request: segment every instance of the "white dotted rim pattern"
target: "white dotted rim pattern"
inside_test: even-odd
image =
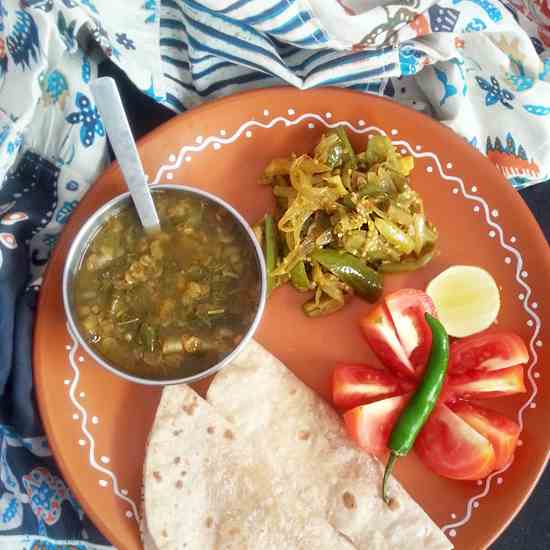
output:
[[[491,235],[498,237],[498,241],[502,248],[515,258],[515,279],[525,292],[520,299],[525,310],[532,321],[532,334],[529,344],[531,355],[531,361],[526,371],[530,386],[531,392],[527,400],[517,412],[517,421],[522,431],[524,424],[523,416],[526,409],[530,408],[538,392],[533,371],[538,362],[538,355],[535,347],[541,328],[541,320],[529,304],[531,298],[532,290],[522,275],[524,263],[521,253],[506,241],[504,230],[493,218],[498,217],[482,197],[468,193],[464,182],[460,177],[447,174],[443,168],[443,164],[434,152],[423,152],[422,145],[411,146],[406,140],[392,140],[393,145],[404,149],[417,159],[431,159],[434,163],[426,168],[427,172],[432,173],[436,166],[440,178],[451,183],[450,190],[456,195],[459,191],[466,200],[476,203],[474,210],[477,214],[482,209],[487,225],[492,228]],[[382,135],[388,135],[383,129],[373,126],[367,127],[364,120],[359,120],[356,127],[348,121],[328,122],[333,116],[331,112],[321,115],[314,113],[304,113],[292,119],[277,115],[267,122],[252,119],[244,123],[230,136],[222,137],[226,132],[206,137],[196,136],[195,145],[183,145],[177,154],[169,154],[169,163],[160,166],[151,185],[160,184],[164,177],[181,167],[183,161],[190,162],[192,153],[199,153],[210,146],[217,150],[236,141],[243,136],[250,137],[252,128],[270,129],[277,125],[294,126],[306,121],[309,128],[315,127],[311,121],[316,121],[326,128],[344,126],[355,134],[376,133]],[[466,524],[471,518],[474,509],[479,507],[479,501],[489,494],[494,480],[497,485],[503,484],[502,474],[511,466],[511,464],[487,477],[484,482],[479,479],[478,484],[483,489],[467,501],[464,513],[461,518],[454,512],[450,517],[457,520],[440,528],[452,538],[456,536],[458,528]],[[78,368],[74,359],[75,346],[70,352],[70,362],[75,374],[70,393],[71,399],[83,416],[82,430],[90,442],[90,464],[99,471],[111,477],[115,493],[132,507],[136,519],[139,523],[137,509],[133,501],[120,492],[115,475],[110,471],[97,464],[93,455],[94,447],[94,440],[86,428],[86,412],[73,396],[78,379]],[[395,137],[400,133],[397,129],[391,129],[390,134]],[[446,169],[452,170],[453,164],[449,162],[445,162]],[[295,109],[288,109],[289,116],[295,114]],[[266,108],[263,112],[264,118],[270,114]],[[509,243],[515,243],[517,238],[511,237]],[[470,189],[474,193],[479,190],[474,186]]]
[[[78,363],[81,362],[82,356],[76,360],[76,356],[79,346],[75,337],[71,331],[70,327],[67,323],[67,331],[72,341],[72,345],[67,347],[69,350],[69,362],[74,374],[74,378],[70,381],[69,392],[69,398],[79,412],[80,416],[73,414],[73,419],[81,418],[80,427],[86,439],[78,439],[79,446],[84,447],[88,444],[88,459],[91,466],[101,474],[110,478],[113,491],[115,495],[127,503],[132,510],[126,510],[125,516],[130,519],[134,517],[139,528],[139,518],[138,509],[134,501],[128,497],[125,489],[120,489],[117,477],[111,470],[103,466],[96,461],[95,452],[96,444],[94,438],[88,429],[87,425],[88,421],[88,415],[86,410],[76,397],[77,388],[80,378],[80,369]],[[100,487],[107,487],[110,483],[105,479],[102,478],[97,481]],[[109,462],[106,456],[101,456],[100,460],[105,464]],[[97,424],[98,420],[96,416],[92,416],[92,423]],[[81,391],[80,396],[84,395]]]

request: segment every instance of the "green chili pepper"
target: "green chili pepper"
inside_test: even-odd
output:
[[[342,281],[350,286],[360,296],[370,302],[374,302],[380,297],[383,287],[383,281],[380,274],[368,266],[360,259],[346,252],[326,248],[324,249],[316,249],[311,254],[311,260],[316,261],[335,275]]]
[[[266,215],[264,219],[264,250],[268,279],[268,291],[271,291],[276,285],[272,275],[273,271],[276,269],[278,261],[279,251],[277,229],[273,217],[270,215]]]
[[[449,356],[449,338],[442,324],[426,312],[425,317],[432,333],[432,349],[426,370],[423,378],[392,431],[389,442],[390,456],[385,469],[383,479],[382,496],[384,501],[389,505],[390,501],[387,495],[387,482],[397,458],[406,455],[411,449],[420,431],[428,419],[439,397],[445,378]]]
[[[355,152],[350,142],[346,131],[342,125],[335,130],[338,136],[343,145],[344,153],[345,157],[348,162],[348,167],[352,169],[357,167],[357,160]]]
[[[290,272],[292,285],[299,291],[306,291],[310,290],[311,284],[306,270],[304,261],[300,261]]]

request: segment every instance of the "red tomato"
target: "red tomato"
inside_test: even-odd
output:
[[[448,478],[466,480],[475,480],[483,478],[493,471],[495,463],[495,452],[490,441],[478,432],[445,405],[437,405],[418,436],[415,445],[415,449],[425,464],[436,473]]]
[[[414,289],[402,289],[386,296],[385,301],[388,311],[395,327],[398,338],[404,351],[418,375],[425,368],[431,349],[432,338],[431,331],[425,319],[425,313],[429,313],[436,317],[435,307],[431,299],[425,292]]]
[[[397,372],[409,377],[413,377],[415,373],[413,368],[399,341],[393,324],[385,306],[382,304],[373,309],[371,313],[360,321],[360,325],[370,347],[384,365],[393,369]]]
[[[392,429],[402,411],[405,407],[410,397],[410,393],[385,399],[372,403],[354,408],[344,414],[344,420],[347,431],[351,438],[356,442],[358,446],[367,451],[379,456],[384,454],[387,450],[388,440]]]
[[[449,371],[453,373],[459,373],[471,370],[497,370],[526,363],[530,357],[524,341],[517,335],[512,333],[491,333],[476,335],[455,341],[451,346],[449,367]]]
[[[460,401],[449,405],[452,411],[457,414],[474,429],[490,441],[493,447],[495,454],[495,459],[494,470],[499,470],[510,463],[514,454],[519,436],[520,429],[517,423],[498,413],[464,401]]]
[[[388,397],[404,393],[404,389],[398,378],[387,371],[365,365],[343,365],[337,365],[333,373],[333,402],[337,408],[348,409],[365,404],[371,401]]]
[[[456,397],[473,398],[490,398],[521,393],[525,392],[523,365],[518,365],[511,367],[493,371],[475,370],[449,376],[446,390]]]
[[[438,403],[416,441],[415,448],[423,462],[437,474],[454,479],[474,480],[482,478],[511,462],[520,430],[516,423],[496,413],[465,401],[470,398],[489,398],[525,392],[523,365],[530,359],[527,349],[521,337],[511,333],[477,334],[454,342],[451,346],[449,369]],[[379,455],[385,452],[391,431],[420,378],[431,352],[431,332],[425,320],[425,313],[436,314],[431,300],[423,291],[404,289],[387,296],[360,324],[371,349],[385,366],[392,370],[392,374],[365,366],[353,365],[340,366],[335,370],[333,382],[333,397],[336,405],[341,408],[355,407],[344,415],[345,424],[351,437],[365,450]]]

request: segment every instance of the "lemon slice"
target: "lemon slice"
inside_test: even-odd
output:
[[[439,318],[449,335],[456,337],[465,337],[479,332],[489,327],[496,319],[500,309],[500,294],[494,278],[485,270],[479,267],[471,266],[452,266],[435,277],[428,285],[426,291],[433,301]]]

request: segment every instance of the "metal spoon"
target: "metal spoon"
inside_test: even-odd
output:
[[[115,81],[108,77],[102,77],[91,82],[90,84],[96,103],[127,186],[137,211],[140,220],[146,232],[154,232],[160,230],[160,223],[143,168]]]

